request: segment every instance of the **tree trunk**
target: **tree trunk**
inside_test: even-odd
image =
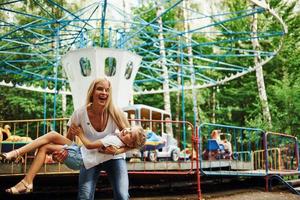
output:
[[[195,73],[193,63],[193,55],[191,43],[191,34],[189,33],[190,29],[189,17],[189,13],[188,12],[190,8],[190,0],[184,0],[183,3],[183,14],[184,26],[185,38],[185,42],[187,46],[188,65],[190,70],[191,78],[192,93],[193,101],[194,122],[194,126],[196,126],[199,122],[199,116],[197,106],[197,92],[195,88],[194,89],[195,83]]]
[[[263,71],[261,64],[260,66],[261,60],[261,58],[259,52],[259,46],[260,46],[259,42],[257,38],[258,25],[257,24],[258,20],[257,19],[257,14],[254,14],[253,18],[252,27],[252,45],[255,52],[254,62],[255,66],[259,66],[256,69],[256,77],[259,95],[261,103],[263,113],[263,117],[265,121],[269,124],[270,128],[272,126],[271,119],[271,115],[269,109],[267,97],[264,80]]]
[[[212,87],[212,123],[216,123],[216,87]]]
[[[169,86],[168,69],[166,66],[166,56],[164,39],[163,32],[163,26],[162,17],[159,17],[157,21],[158,21],[159,27],[159,35],[160,49],[160,53],[161,59],[159,63],[160,65],[163,70],[163,77],[164,83],[163,81],[164,99],[164,109],[171,115],[170,97]],[[163,13],[164,9],[162,5],[162,3],[156,6],[158,6],[156,15],[159,16]],[[170,131],[168,133],[172,135],[173,138],[173,135],[172,126],[166,128]],[[156,2],[157,5],[160,2]]]

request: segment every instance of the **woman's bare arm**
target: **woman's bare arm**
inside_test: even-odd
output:
[[[69,129],[71,128],[68,128],[66,138],[70,139],[72,142],[75,138],[75,137],[71,130]]]

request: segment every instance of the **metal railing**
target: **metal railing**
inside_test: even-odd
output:
[[[62,134],[66,134],[66,125],[69,118],[59,118],[55,119],[40,119],[0,121],[0,127],[3,127],[7,125],[11,128],[4,130],[9,132],[10,137],[0,142],[0,153],[11,151],[21,147],[25,145],[40,136],[50,131],[50,130],[54,130]],[[29,168],[33,160],[35,155],[35,151],[24,154],[23,158],[21,163],[13,163],[6,164],[2,162],[0,170],[0,175],[12,175],[25,174]],[[40,173],[50,173],[57,172],[62,173],[71,171],[65,166],[55,162],[51,159],[50,155],[45,161],[44,165],[40,171]],[[56,125],[53,127],[54,120]]]
[[[172,161],[172,151],[165,155],[163,151],[168,151],[171,147],[166,146],[162,149],[156,149],[152,152],[157,152],[158,156],[156,160],[151,161],[145,156],[150,154],[142,154],[138,161],[131,160],[128,163],[128,170],[133,173],[177,174],[194,174],[197,168],[199,168],[197,160],[198,159],[197,138],[194,127],[191,123],[183,121],[157,120],[129,120],[132,121],[140,122],[142,126],[151,123],[155,128],[158,135],[162,137],[162,130],[165,134],[167,129],[166,127],[172,125],[176,131],[176,134],[174,140],[178,139],[178,149],[183,150],[183,148],[190,149],[189,154],[187,151],[177,152],[180,157],[177,161]],[[33,140],[42,135],[52,130],[53,120],[49,119],[45,120],[41,119],[35,119],[33,120],[22,120],[0,121],[0,126],[8,125],[12,127],[11,132],[11,136],[14,140],[0,142],[0,152],[7,152],[18,148],[30,142],[22,140],[30,137]],[[18,164],[13,163],[7,164],[3,164],[0,170],[0,174],[8,174],[12,175],[19,174],[25,174],[33,160],[36,152],[31,152],[24,155],[24,159],[22,163]],[[65,165],[54,162],[50,155],[45,159],[45,164],[39,172],[44,174],[51,173],[70,173],[74,172],[66,167]],[[68,119],[66,118],[62,118],[60,119],[56,119],[56,131],[65,136],[67,128],[66,126]]]
[[[201,169],[204,173],[216,175],[230,175],[247,176],[251,175],[260,176],[265,176],[269,174],[298,173],[299,167],[299,150],[297,138],[287,134],[268,132],[266,132],[260,129],[240,127],[217,124],[204,123],[200,125],[199,132],[199,148],[201,153],[199,156],[201,165]],[[221,133],[226,135],[230,134],[232,138],[230,142],[232,146],[232,155],[229,159],[223,156],[216,156],[216,159],[207,159],[203,154],[207,145],[206,141],[210,139],[210,135],[213,130],[217,130]],[[222,151],[218,151],[215,155],[223,153]],[[219,144],[222,144],[221,139]]]

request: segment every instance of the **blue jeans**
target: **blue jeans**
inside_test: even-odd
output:
[[[107,174],[113,190],[114,200],[129,200],[129,192],[128,194],[129,184],[128,175],[126,161],[123,159],[113,159],[108,161],[107,161],[87,170],[83,164],[80,170],[79,181],[78,200],[94,200],[94,195],[97,182],[98,178],[100,174],[100,171],[104,170]]]

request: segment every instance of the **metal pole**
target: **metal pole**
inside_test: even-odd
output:
[[[185,107],[184,92],[184,82],[183,71],[183,67],[182,67],[184,63],[183,63],[184,61],[183,54],[184,56],[183,51],[182,42],[180,39],[180,52],[181,52],[180,56],[180,60],[181,74],[180,72],[181,78],[181,83],[182,87],[181,85],[182,93],[181,91],[182,95],[182,121],[186,121],[185,111]],[[186,130],[185,123],[183,123],[183,149],[187,148],[186,147]]]
[[[106,14],[107,0],[104,0],[102,4],[102,13],[101,22],[100,37],[100,47],[103,47],[104,45],[104,36],[105,36],[104,32],[105,20]]]
[[[198,127],[196,126],[194,130],[195,130],[194,135],[194,137],[195,141],[192,141],[196,143],[196,168],[197,184],[197,188],[198,200],[201,200],[202,199],[201,194],[201,185],[200,172],[200,168],[201,166],[199,164],[199,155],[201,151],[200,151],[198,147],[199,147],[200,139],[198,136]],[[192,163],[193,162],[193,158],[191,158]],[[192,150],[193,152],[193,149]],[[193,156],[193,153],[192,154]]]
[[[58,79],[57,81],[58,76],[58,72],[59,58],[59,48],[60,44],[59,31],[60,33],[59,26],[56,30],[56,44],[55,48],[56,54],[56,61],[54,65],[55,78],[54,97],[53,115],[52,130],[55,130],[56,122],[56,114],[57,94],[58,92],[57,87]]]
[[[43,134],[47,133],[46,132],[46,127],[47,121],[46,123],[47,111],[47,92],[44,92],[44,114],[43,129]],[[47,80],[44,80],[44,88],[46,91],[47,85]]]

